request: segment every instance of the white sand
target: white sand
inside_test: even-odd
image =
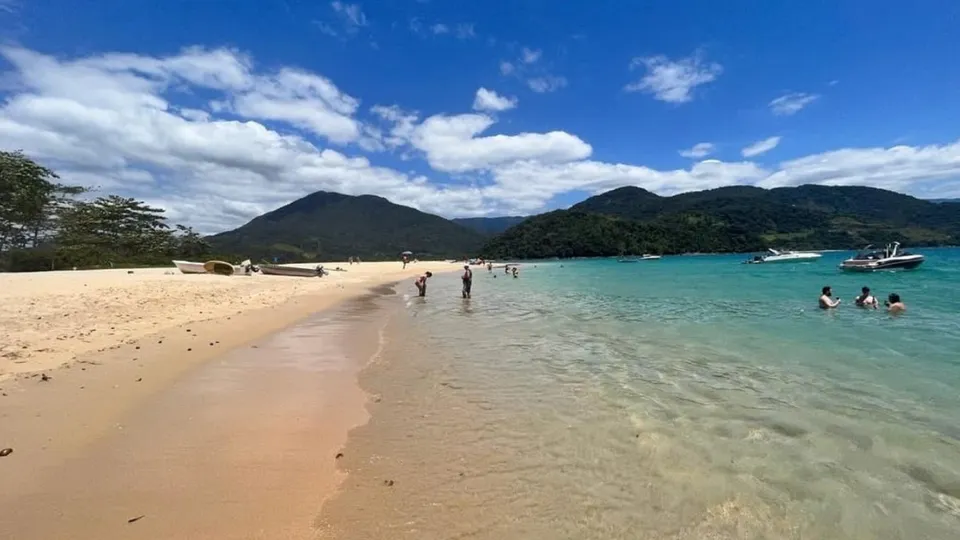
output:
[[[130,270],[70,271],[0,274],[0,349],[0,381],[15,375],[52,369],[74,362],[78,357],[117,347],[183,324],[216,319],[311,298],[318,310],[333,302],[361,293],[372,286],[410,278],[425,271],[454,271],[460,266],[444,262],[420,262],[403,269],[398,262],[350,264],[344,263],[324,263],[325,268],[343,267],[348,272],[334,272],[323,278],[301,278],[257,275],[247,276],[184,275],[173,267]],[[303,305],[306,315],[312,306]]]

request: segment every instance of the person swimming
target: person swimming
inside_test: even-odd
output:
[[[826,286],[822,288],[822,293],[819,299],[819,307],[822,309],[833,309],[839,306],[841,302],[840,298],[832,299],[832,290],[830,286]]]
[[[888,299],[885,303],[888,313],[893,314],[901,314],[906,311],[906,307],[897,293],[891,293],[888,297]]]
[[[415,280],[415,284],[419,292],[419,297],[425,297],[427,288],[427,279],[432,277],[432,273],[428,271],[426,273],[420,276]]]
[[[871,294],[870,288],[865,286],[866,287],[862,287],[862,294],[856,297],[855,301],[855,305],[860,306],[858,307],[877,309],[878,307],[878,302],[876,298]]]

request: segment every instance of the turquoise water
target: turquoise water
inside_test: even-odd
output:
[[[405,307],[394,320],[385,357],[368,371],[363,384],[382,399],[372,406],[372,421],[352,436],[351,486],[331,505],[356,538],[834,538],[881,539],[957,538],[960,527],[960,250],[928,250],[926,266],[905,273],[841,274],[836,265],[849,254],[827,254],[817,263],[786,265],[741,265],[742,256],[691,256],[628,264],[607,260],[525,263],[519,279],[476,271],[473,300],[462,302],[454,276],[435,278],[426,299],[404,297]],[[906,315],[897,318],[849,305],[863,284],[880,298],[897,291],[909,307]],[[820,290],[826,284],[846,303],[829,313],[816,308]],[[372,498],[384,476],[397,481],[390,497],[371,507]],[[367,501],[364,517],[349,518],[358,501]]]

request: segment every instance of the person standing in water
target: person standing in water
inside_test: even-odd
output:
[[[473,279],[472,271],[468,265],[464,265],[464,272],[462,276],[462,296],[465,300],[471,298],[472,279]]]
[[[855,304],[860,307],[870,309],[878,309],[878,302],[874,296],[872,295],[869,287],[862,287],[862,294],[855,299]]]
[[[822,288],[822,293],[819,299],[819,307],[822,309],[833,309],[839,306],[842,300],[838,299],[832,299],[832,290],[830,286],[826,286]]]
[[[419,297],[425,297],[427,288],[427,279],[432,277],[432,273],[428,271],[426,273],[420,276],[415,280],[415,284],[419,292]]]
[[[895,315],[898,315],[903,313],[907,310],[898,293],[891,293],[885,303],[888,313]]]

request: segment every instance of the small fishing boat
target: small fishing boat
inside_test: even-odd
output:
[[[184,274],[206,274],[207,272],[202,262],[196,262],[177,260],[172,260],[173,264]]]
[[[746,264],[757,264],[811,262],[816,261],[822,257],[821,253],[794,251],[778,250],[770,248],[767,255],[758,255],[749,260],[743,262]]]
[[[232,276],[235,272],[236,267],[228,262],[212,260],[202,264],[207,273],[228,276]]]
[[[314,268],[307,268],[288,266],[265,264],[260,264],[259,271],[265,275],[272,275],[294,277],[321,277],[328,273],[321,265]]]
[[[234,265],[221,261],[196,262],[179,260],[173,260],[174,265],[184,274],[200,274],[215,273],[223,275],[248,275],[258,270],[248,259],[238,265]],[[228,266],[232,266],[232,272],[228,272],[224,265]],[[210,264],[210,269],[207,268]]]
[[[872,250],[869,245],[853,257],[842,262],[839,266],[841,270],[854,271],[866,271],[912,269],[919,267],[924,262],[925,256],[918,254],[912,254],[905,251],[901,251],[899,242],[890,243],[882,250]]]

